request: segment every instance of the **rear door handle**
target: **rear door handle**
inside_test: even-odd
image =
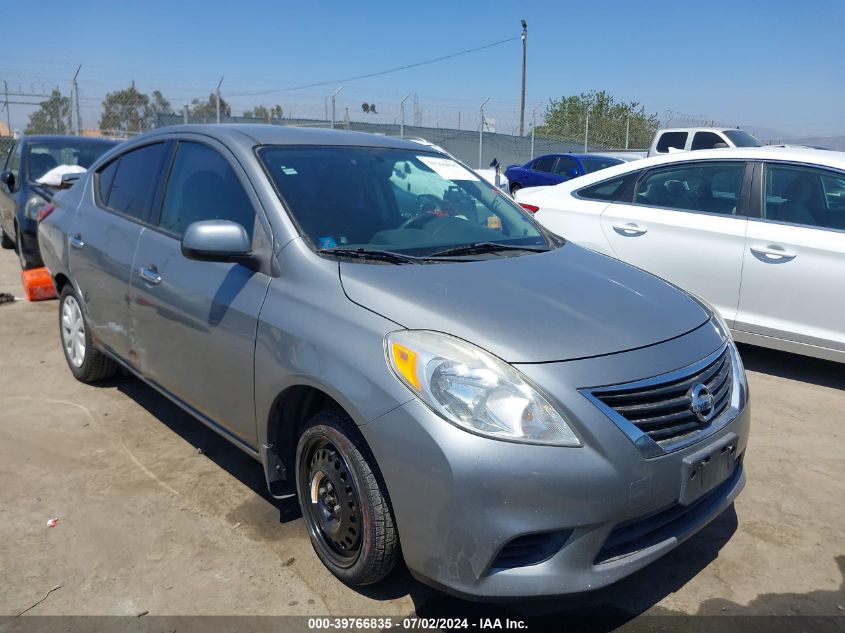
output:
[[[140,274],[143,280],[148,283],[152,285],[158,285],[162,282],[162,277],[157,273],[157,269],[153,266],[149,266],[147,267],[142,267],[140,270]]]
[[[69,238],[70,245],[75,248],[79,249],[84,246],[84,242],[81,237],[81,235],[77,233]]]
[[[789,261],[795,258],[797,254],[786,250],[782,247],[775,245],[769,245],[767,246],[751,246],[750,251],[763,261],[768,261],[774,263],[784,262]]]
[[[625,236],[639,236],[645,234],[648,229],[632,222],[624,224],[613,224],[613,229],[618,233]]]

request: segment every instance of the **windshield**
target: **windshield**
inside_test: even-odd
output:
[[[60,165],[77,165],[87,169],[95,161],[108,150],[112,148],[117,143],[104,140],[95,142],[72,139],[64,139],[53,141],[39,141],[28,143],[28,178],[32,181],[39,179],[52,169]]]
[[[508,197],[451,158],[424,150],[415,151],[389,148],[313,146],[266,146],[259,150],[258,155],[304,237],[317,249],[362,249],[394,252],[416,256],[432,255],[454,247],[482,243],[547,248],[551,245],[535,221]]]
[[[723,133],[733,142],[736,147],[760,147],[761,145],[760,141],[750,134],[744,131],[732,129],[734,130],[724,130]]]
[[[592,173],[616,165],[621,164],[623,161],[619,159],[611,158],[582,158],[581,161],[586,174]]]

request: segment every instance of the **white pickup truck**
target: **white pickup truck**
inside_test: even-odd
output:
[[[752,135],[738,128],[694,127],[685,128],[667,128],[658,130],[648,151],[634,150],[616,150],[612,151],[600,150],[593,152],[611,156],[627,161],[679,151],[689,151],[707,149],[745,147],[759,147],[763,144]]]

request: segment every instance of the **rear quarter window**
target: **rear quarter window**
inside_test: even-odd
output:
[[[576,196],[583,199],[600,201],[613,202],[617,201],[625,192],[629,183],[636,178],[640,172],[634,172],[623,176],[603,181],[575,191]]]

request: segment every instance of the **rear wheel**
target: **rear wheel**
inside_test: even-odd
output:
[[[117,364],[93,346],[86,320],[78,299],[71,285],[67,284],[62,291],[59,306],[59,321],[62,346],[67,363],[74,376],[82,382],[91,383],[110,377],[117,371]]]
[[[13,239],[6,235],[5,231],[0,227],[0,246],[4,249],[11,249],[15,247],[15,242]]]
[[[324,565],[336,576],[349,585],[365,585],[379,581],[391,571],[398,557],[399,548],[398,539],[386,490],[372,455],[351,418],[343,413],[327,411],[317,415],[308,422],[298,442],[296,462],[297,491],[300,505],[313,547]]]
[[[34,267],[26,258],[23,251],[23,244],[22,235],[19,227],[16,227],[16,251],[18,255],[20,265],[22,270],[28,270]]]

